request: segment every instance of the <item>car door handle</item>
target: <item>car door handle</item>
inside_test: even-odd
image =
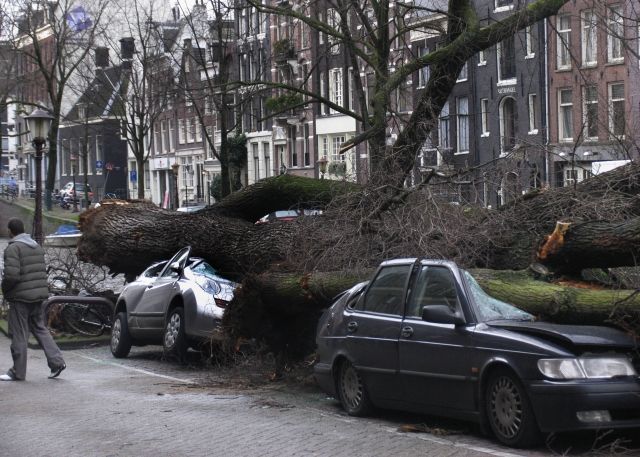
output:
[[[405,326],[407,327],[403,327],[401,331],[401,336],[405,338],[411,338],[414,332],[413,328],[409,326]]]
[[[347,328],[349,332],[354,332],[357,330],[358,326],[357,322],[353,321],[347,324]]]

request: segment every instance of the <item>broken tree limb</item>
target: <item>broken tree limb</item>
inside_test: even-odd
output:
[[[537,260],[553,271],[563,273],[574,273],[589,268],[606,268],[630,266],[638,265],[640,253],[640,218],[633,218],[622,222],[591,221],[580,223],[558,222],[553,233],[547,237],[537,253]]]

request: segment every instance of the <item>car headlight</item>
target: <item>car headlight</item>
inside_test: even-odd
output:
[[[213,295],[218,294],[221,289],[219,285],[216,281],[210,279],[203,276],[195,276],[195,281],[204,291]]]
[[[602,379],[611,378],[619,376],[636,376],[636,371],[628,359],[624,357],[581,357],[579,358],[553,359],[540,359],[537,364],[541,373],[547,377],[553,379]]]

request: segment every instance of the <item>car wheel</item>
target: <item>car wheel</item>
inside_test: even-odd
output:
[[[170,311],[166,324],[163,339],[163,343],[165,355],[178,357],[181,362],[185,358],[188,346],[184,326],[184,313],[182,308],[175,308]]]
[[[369,413],[372,409],[372,405],[370,401],[362,378],[354,366],[350,362],[345,360],[340,366],[338,373],[338,379],[337,383],[339,399],[344,409],[349,415],[356,416],[363,416]]]
[[[500,369],[491,374],[486,387],[485,397],[487,418],[492,431],[498,440],[506,445],[520,448],[533,446],[539,442],[541,437],[533,412],[523,385],[510,370]]]
[[[110,344],[111,351],[114,357],[119,358],[123,358],[127,357],[131,349],[132,343],[132,339],[129,332],[127,321],[126,312],[119,312],[116,316],[112,325]]]

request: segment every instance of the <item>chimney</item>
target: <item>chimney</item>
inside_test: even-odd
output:
[[[134,38],[130,37],[120,39],[121,49],[121,60],[131,60],[135,51],[135,47]]]
[[[95,64],[97,68],[104,68],[109,66],[109,49],[105,47],[97,47],[95,50]]]
[[[177,22],[180,18],[180,9],[178,5],[176,4],[175,6],[171,8],[172,13],[174,22]]]

